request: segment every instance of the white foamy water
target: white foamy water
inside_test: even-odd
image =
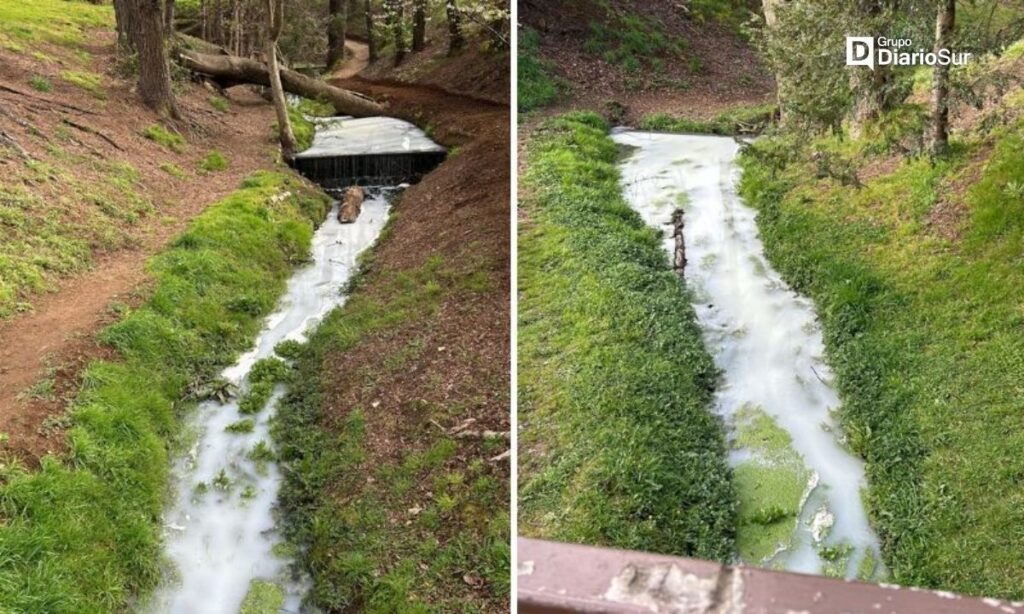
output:
[[[282,390],[278,389],[262,412],[251,417],[239,413],[237,399],[223,405],[215,401],[203,402],[189,420],[189,428],[198,434],[190,452],[174,464],[175,490],[173,501],[164,513],[166,552],[174,568],[145,611],[190,614],[236,614],[253,580],[273,581],[286,590],[286,611],[299,612],[304,589],[303,581],[289,576],[289,559],[274,555],[272,549],[282,541],[276,530],[274,511],[282,476],[275,463],[267,463],[262,471],[247,455],[259,441],[270,443],[269,420]],[[253,348],[222,373],[223,378],[244,387],[245,378],[256,361],[273,355],[273,347],[286,338],[302,341],[329,311],[345,302],[341,289],[355,270],[357,256],[374,243],[388,216],[387,200],[381,191],[369,192],[357,222],[341,225],[336,219],[336,205],[315,234],[311,251],[312,261],[295,272],[275,311],[269,316]],[[257,422],[252,434],[232,434],[224,428],[246,417]],[[227,489],[216,486],[216,482],[222,470],[230,483]],[[200,483],[208,486],[205,493],[196,492]]]
[[[848,543],[855,548],[846,574],[851,577],[868,547],[878,553],[878,541],[866,518],[859,491],[865,486],[863,464],[836,441],[840,429],[829,412],[839,406],[829,367],[823,360],[824,345],[812,302],[792,291],[766,260],[755,222],[755,211],[743,204],[736,192],[739,171],[735,163],[739,148],[732,138],[662,134],[616,130],[614,141],[637,148],[620,166],[625,197],[649,225],[665,232],[664,246],[671,254],[674,250],[671,219],[674,208],[683,206],[687,264],[684,275],[694,294],[694,306],[709,350],[725,375],[716,396],[716,410],[730,423],[735,412],[748,403],[760,407],[791,435],[794,448],[820,480],[802,507],[794,547],[772,559],[787,570],[820,574],[823,567],[812,536],[813,516],[824,505],[836,516],[826,544]],[[740,451],[731,458],[733,463],[749,457],[749,451]]]

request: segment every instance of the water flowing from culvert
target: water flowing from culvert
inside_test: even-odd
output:
[[[823,573],[830,546],[847,548],[848,564],[837,574],[852,578],[866,552],[878,553],[878,542],[868,522],[860,495],[865,483],[863,465],[839,442],[840,430],[831,412],[840,405],[824,357],[823,337],[811,301],[793,292],[765,259],[753,211],[736,195],[738,145],[732,138],[660,134],[616,129],[613,140],[636,149],[621,163],[622,183],[627,200],[649,225],[665,232],[664,246],[672,255],[674,248],[672,213],[682,207],[687,264],[684,271],[707,347],[724,375],[716,395],[716,409],[728,425],[734,425],[738,414],[748,407],[760,408],[791,436],[793,450],[801,456],[809,477],[789,545],[780,548],[767,560],[744,562],[808,573]],[[751,461],[751,451],[740,449],[732,454],[733,465]]]
[[[278,389],[261,412],[253,416],[241,415],[236,398],[223,405],[216,401],[203,402],[190,419],[189,427],[197,436],[189,452],[174,464],[175,489],[172,503],[164,513],[166,552],[174,568],[146,611],[187,614],[237,614],[253,580],[272,581],[286,593],[285,611],[299,612],[304,589],[303,581],[292,576],[289,557],[276,547],[282,542],[276,528],[274,511],[282,476],[275,463],[258,463],[249,458],[250,451],[262,441],[270,444],[269,421],[282,390]],[[314,235],[311,262],[294,272],[277,307],[267,319],[254,347],[221,374],[224,378],[244,388],[247,374],[257,360],[274,355],[274,346],[287,338],[302,341],[327,313],[344,302],[342,288],[356,268],[356,257],[375,242],[388,216],[387,194],[393,189],[370,190],[357,222],[343,225],[336,218],[337,205]],[[252,433],[230,433],[224,428],[244,418],[254,418],[256,425]]]

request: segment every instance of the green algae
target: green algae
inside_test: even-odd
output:
[[[737,549],[743,561],[753,564],[765,564],[778,552],[792,547],[799,513],[812,473],[805,466],[801,457],[793,450],[790,435],[775,423],[774,419],[757,406],[745,405],[735,415],[735,447],[748,450],[753,458],[740,463],[733,472],[739,500],[737,536]]]
[[[249,590],[241,605],[240,614],[278,614],[284,605],[284,591],[275,583],[264,580],[252,580]]]

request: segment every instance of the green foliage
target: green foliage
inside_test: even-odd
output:
[[[263,410],[270,398],[276,385],[287,381],[290,375],[290,368],[280,359],[271,357],[258,360],[251,370],[247,379],[249,386],[239,402],[239,411],[244,414],[254,414]]]
[[[233,433],[252,433],[255,427],[255,422],[251,419],[242,419],[231,424],[225,427],[225,431]]]
[[[303,349],[303,344],[295,340],[286,340],[279,343],[275,346],[274,351],[277,355],[285,359],[293,360],[301,356]]]
[[[39,75],[34,75],[28,79],[29,85],[34,89],[41,92],[50,92],[53,88],[52,83],[44,77]]]
[[[212,378],[252,341],[292,270],[288,252],[308,249],[313,225],[320,222],[327,208],[323,201],[318,216],[310,216],[297,195],[279,201],[271,198],[284,190],[297,194],[304,190],[302,183],[280,174],[260,173],[249,178],[247,186],[208,208],[170,248],[151,259],[147,267],[154,281],[151,298],[100,334],[101,341],[119,352],[121,362],[95,361],[84,371],[81,390],[70,411],[73,426],[67,433],[67,458],[45,457],[35,472],[7,463],[0,488],[0,556],[5,562],[0,572],[0,607],[6,611],[32,613],[112,612],[126,610],[132,597],[151,589],[162,576],[161,516],[169,482],[169,447],[180,434],[185,395],[191,383]],[[276,228],[286,222],[300,223],[311,229],[302,244],[284,248]],[[227,307],[234,296],[258,291],[261,313],[238,313]]]
[[[571,113],[546,122],[531,142],[529,171],[524,180],[532,195],[524,205],[530,221],[521,234],[519,257],[519,412],[521,425],[519,491],[520,533],[559,540],[729,560],[734,554],[736,503],[720,421],[709,410],[717,371],[705,349],[686,288],[670,268],[657,233],[648,228],[622,198],[616,162],[619,150],[607,135],[606,122],[595,114]]]
[[[777,114],[777,106],[773,104],[751,106],[739,106],[726,110],[710,120],[698,120],[676,117],[663,113],[654,114],[643,118],[640,122],[640,129],[650,131],[698,134],[741,135],[761,134],[771,126]]]
[[[304,345],[296,345],[296,375],[281,405],[273,431],[282,462],[291,468],[281,493],[286,537],[297,546],[302,562],[313,578],[312,601],[326,611],[407,612],[462,612],[507,607],[510,574],[508,482],[487,458],[498,453],[470,440],[454,440],[430,424],[430,420],[450,422],[460,415],[458,408],[416,401],[400,419],[400,437],[407,443],[390,454],[375,453],[367,429],[369,407],[338,408],[326,400],[339,390],[329,365],[334,365],[359,344],[423,326],[449,296],[473,291],[459,286],[461,276],[435,255],[419,268],[398,272],[373,272],[374,293],[354,293],[343,306],[329,314]],[[463,577],[479,578],[479,586],[470,587]]]
[[[560,80],[552,75],[552,65],[540,57],[540,35],[534,30],[525,26],[520,30],[518,54],[518,106],[519,112],[524,113],[546,105],[555,100],[564,86]]]
[[[218,151],[212,151],[200,161],[199,166],[200,169],[206,172],[215,172],[225,170],[228,166],[228,161],[224,155]]]
[[[142,131],[142,136],[159,144],[174,152],[179,153],[183,152],[187,145],[185,139],[179,134],[175,132],[171,132],[160,124],[153,124]]]
[[[1020,342],[1024,280],[1018,257],[1024,237],[1024,192],[1012,188],[1024,184],[1024,126],[1019,121],[975,140],[955,143],[949,159],[934,164],[924,159],[907,160],[867,181],[862,189],[845,188],[828,178],[814,179],[813,161],[798,153],[785,162],[770,164],[759,154],[776,139],[758,141],[744,158],[743,196],[759,210],[758,222],[768,257],[795,290],[813,297],[823,322],[827,350],[843,403],[840,415],[852,449],[867,461],[867,508],[883,544],[882,555],[894,582],[1018,600],[1024,596],[1024,537],[1005,528],[1021,524],[1024,427],[1015,383],[1024,377],[1024,345]],[[827,140],[809,149],[860,151],[863,164],[870,161],[870,151],[885,149],[885,144]],[[938,233],[929,219],[941,203],[963,213],[948,235]]]
[[[283,590],[275,583],[263,580],[253,580],[241,606],[239,614],[278,614],[284,606],[285,599]]]

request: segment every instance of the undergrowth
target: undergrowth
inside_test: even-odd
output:
[[[162,575],[161,517],[169,480],[169,457],[179,436],[182,418],[190,407],[185,392],[213,376],[249,344],[274,305],[293,266],[307,256],[314,226],[326,214],[326,199],[283,174],[259,173],[248,178],[240,189],[207,209],[163,252],[151,259],[147,268],[154,281],[150,298],[99,335],[101,342],[116,350],[122,360],[92,362],[83,373],[81,390],[69,409],[73,424],[67,433],[67,453],[43,458],[39,469],[32,472],[11,461],[4,465],[0,493],[0,610],[40,614],[125,611],[131,598],[152,588]],[[247,298],[245,310],[233,309],[241,296]],[[288,189],[290,198],[271,198]]]
[[[531,140],[529,170],[524,180],[532,195],[523,205],[529,220],[520,234],[519,251],[519,509],[521,534],[558,540],[693,556],[724,561],[733,558],[737,502],[727,462],[722,423],[709,411],[717,371],[703,344],[686,288],[671,269],[656,232],[648,228],[622,197],[616,165],[618,149],[608,136],[606,123],[596,115],[573,113],[548,121]]]
[[[781,136],[760,141],[743,157],[742,195],[759,210],[758,222],[769,259],[795,290],[813,297],[823,321],[826,345],[843,403],[840,415],[853,450],[867,461],[867,508],[882,541],[884,559],[894,582],[993,597],[1024,598],[1024,534],[1010,529],[1024,524],[1024,456],[1024,425],[1018,382],[1024,379],[1024,311],[1024,271],[1019,264],[1024,231],[1024,124],[1016,123],[956,141],[949,158],[933,162],[922,158],[900,159],[856,188],[816,171],[824,152],[847,159],[854,174],[891,149],[884,141],[827,138],[801,149]],[[961,212],[950,220],[932,216],[941,210]]]
[[[777,107],[773,103],[763,105],[735,107],[721,113],[709,120],[700,120],[676,117],[666,113],[658,113],[644,117],[638,126],[641,130],[674,133],[733,135],[750,135],[763,133],[773,123],[777,113]]]
[[[517,78],[518,88],[518,108],[520,113],[524,113],[551,103],[558,97],[563,86],[559,79],[552,75],[552,66],[541,57],[539,34],[531,28],[524,27],[520,30],[518,56],[518,74]]]

